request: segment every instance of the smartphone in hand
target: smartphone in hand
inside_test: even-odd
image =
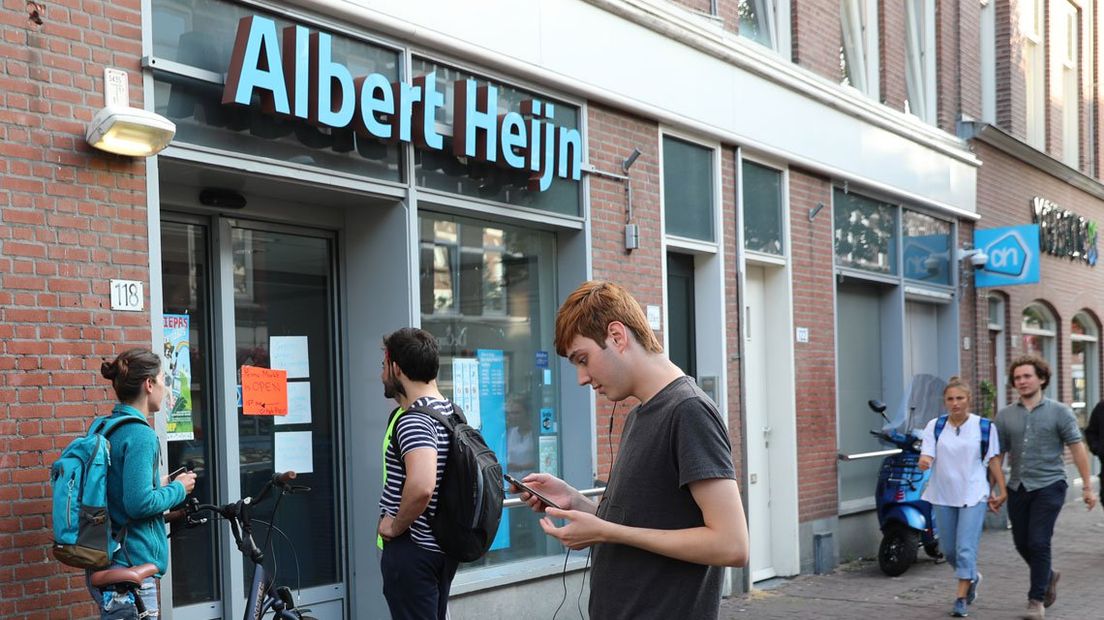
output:
[[[512,476],[504,472],[503,477],[507,482],[538,498],[543,503],[554,508],[564,510],[560,506],[542,494],[533,489]]]

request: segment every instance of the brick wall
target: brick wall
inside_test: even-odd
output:
[[[979,3],[971,2],[950,3],[949,0],[941,0],[941,9],[951,13],[957,9],[956,32],[957,63],[949,63],[939,60],[940,71],[951,71],[957,80],[956,92],[945,107],[943,99],[945,95],[941,91],[940,102],[940,109],[952,114],[952,120],[956,122],[960,115],[964,114],[976,119],[982,119],[981,63],[981,49],[980,45],[981,27],[981,8]],[[954,132],[954,124],[947,130]]]
[[[631,292],[642,306],[663,304],[663,266],[665,258],[661,253],[660,188],[658,160],[659,138],[658,127],[655,123],[592,104],[588,108],[588,141],[590,162],[602,170],[619,171],[622,162],[635,147],[643,152],[632,168],[632,181],[634,221],[640,228],[640,248],[629,253],[624,250],[624,234],[626,199],[624,186],[620,181],[589,175],[592,237],[593,277],[617,282]],[[610,443],[615,454],[621,438],[621,430],[627,413],[637,402],[631,399],[617,406],[612,437],[608,431],[612,405],[607,399],[598,396],[596,404],[598,463],[599,477],[605,479],[610,469]],[[662,343],[663,334],[657,331],[657,336]]]
[[[736,355],[740,350],[742,333],[740,320],[742,303],[739,297],[739,273],[737,237],[736,150],[725,147],[722,151],[721,172],[722,191],[723,237],[725,260],[724,267],[726,321],[726,345],[728,356],[726,361],[728,398],[728,424],[730,440],[733,446],[737,480],[743,480],[745,469],[743,443],[744,418],[742,414],[740,361]]]
[[[880,101],[894,110],[903,111],[907,97],[906,75],[907,51],[906,13],[904,3],[888,2],[879,2],[878,7],[879,68],[879,83]]]
[[[996,293],[1006,297],[1008,314],[1006,323],[1007,349],[1009,359],[1023,353],[1020,327],[1023,309],[1034,301],[1042,301],[1054,311],[1057,323],[1058,368],[1053,368],[1060,401],[1071,401],[1070,322],[1079,311],[1088,309],[1091,316],[1098,316],[1104,310],[1099,292],[1104,289],[1104,264],[1093,267],[1044,254],[1041,259],[1041,284],[1016,286],[999,289],[982,289],[981,294]],[[1104,202],[1028,165],[1022,163],[982,143],[974,143],[974,148],[986,164],[978,173],[978,209],[982,219],[978,225],[987,228],[1027,224],[1031,222],[1031,198],[1041,196],[1056,203],[1061,207],[1098,222],[1104,220]],[[983,312],[979,301],[979,340],[984,332]],[[986,374],[989,369],[978,362]]]
[[[841,43],[840,9],[838,3],[815,0],[791,0],[791,16],[792,60],[801,66],[837,84],[841,77],[839,56]]]
[[[131,104],[140,107],[140,1],[45,2],[41,26],[30,21],[25,1],[7,0],[0,9],[0,57],[0,155],[0,425],[0,617],[10,619],[90,617],[93,611],[81,572],[63,567],[47,553],[51,541],[48,468],[73,435],[84,431],[92,416],[109,412],[113,399],[99,373],[100,361],[130,346],[148,346],[150,335],[149,315],[110,312],[108,282],[115,277],[149,282],[144,162],[91,151],[83,139],[86,124],[103,104],[103,67],[110,66],[129,71]]]
[[[835,334],[833,258],[832,190],[830,181],[791,167],[789,180],[792,256],[794,322],[796,327],[808,327],[809,343],[795,343],[795,368],[799,497],[799,520],[803,522],[837,515],[838,494],[837,481]],[[808,211],[819,203],[826,205],[811,223],[808,219]]]
[[[997,125],[1010,134],[1022,140],[1026,138],[1026,124],[1025,83],[1022,68],[1022,38],[1019,32],[1019,23],[1018,2],[1014,0],[1008,2],[997,2],[995,9],[995,31],[996,97]]]

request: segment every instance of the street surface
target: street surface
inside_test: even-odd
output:
[[[768,580],[750,593],[722,601],[720,617],[727,620],[744,619],[764,620],[801,618],[820,619],[872,619],[928,620],[948,617],[953,603],[955,582],[951,568],[943,562],[937,564],[921,552],[918,562],[900,577],[890,578],[881,573],[876,561],[865,559],[841,565],[834,573],[826,575],[804,575],[791,579]],[[1090,513],[1080,501],[1080,493],[1069,493],[1078,500],[1065,504],[1057,524],[1053,544],[1054,568],[1061,573],[1056,604],[1046,610],[1046,619],[1084,620],[1104,618],[1104,513],[1099,506]],[[984,530],[979,552],[979,569],[984,577],[977,600],[970,610],[970,617],[980,619],[1017,618],[1025,608],[1029,569],[1013,548],[1011,531]]]

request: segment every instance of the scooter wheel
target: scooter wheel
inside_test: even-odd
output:
[[[886,528],[880,545],[878,558],[880,568],[887,576],[898,576],[904,573],[915,562],[919,546],[919,532],[900,524],[893,524]]]

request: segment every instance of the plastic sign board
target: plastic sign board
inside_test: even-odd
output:
[[[1034,284],[1040,281],[1039,259],[1040,255],[1039,242],[1039,224],[1027,225],[974,231],[974,247],[984,252],[988,257],[986,266],[976,272],[975,287],[989,287]],[[973,268],[968,263],[965,268]]]
[[[334,54],[333,35],[323,32],[313,32],[301,25],[287,26],[280,34],[274,21],[262,16],[250,15],[240,19],[221,101],[225,105],[251,106],[258,100],[262,112],[284,117],[304,119],[316,125],[340,129],[352,127],[362,136],[390,142],[412,142],[421,149],[445,150],[445,141],[437,126],[437,111],[446,104],[446,94],[434,73],[415,77],[411,83],[393,82],[379,72],[356,77]],[[535,98],[521,102],[520,112],[499,110],[498,87],[467,78],[454,81],[452,143],[451,149],[454,155],[531,173],[528,186],[531,191],[548,190],[554,176],[579,181],[581,172],[582,138],[579,130],[555,125],[555,104]]]
[[[251,415],[286,416],[288,412],[287,370],[282,370],[248,366],[241,366],[243,415]]]

